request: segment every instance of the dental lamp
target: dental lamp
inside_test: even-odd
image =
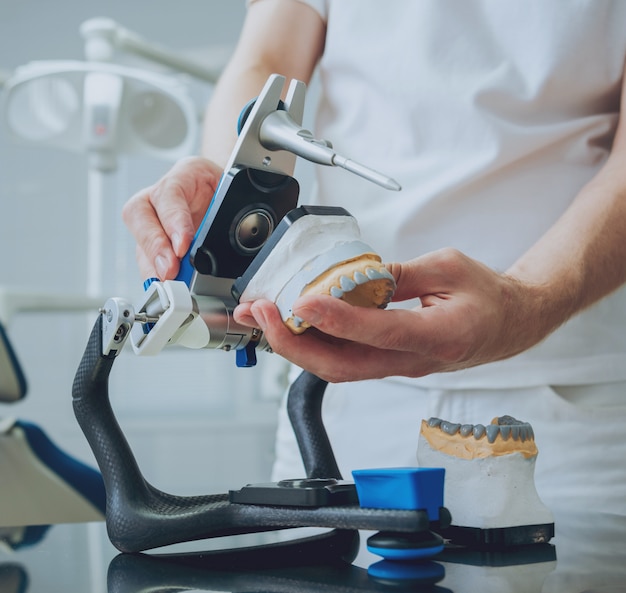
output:
[[[142,154],[172,161],[194,151],[197,135],[197,112],[183,85],[169,77],[160,74],[103,62],[39,61],[19,67],[7,83],[6,115],[9,128],[15,137],[79,153],[88,152],[89,166],[99,171],[108,172],[117,169],[117,154]]]
[[[96,18],[82,23],[80,30],[85,42],[86,61],[69,60],[37,61],[18,67],[4,84],[4,114],[9,130],[15,139],[88,155],[88,201],[87,292],[91,297],[101,294],[102,262],[104,250],[102,228],[106,174],[116,171],[118,154],[141,155],[173,162],[196,151],[200,117],[198,108],[191,96],[188,81],[184,77],[111,63],[117,50],[130,53],[208,83],[215,82],[221,63],[209,70],[184,57],[148,42],[110,19]]]
[[[18,138],[76,152],[88,152],[90,167],[103,172],[116,170],[118,154],[140,154],[172,161],[195,152],[198,131],[198,110],[189,93],[188,85],[179,77],[111,63],[116,49],[136,54],[159,64],[167,66],[206,82],[213,83],[217,77],[215,70],[208,70],[182,57],[151,44],[109,19],[97,18],[86,21],[81,27],[87,61],[62,60],[52,61],[36,61],[17,68],[14,75],[5,82],[5,114],[10,131]]]

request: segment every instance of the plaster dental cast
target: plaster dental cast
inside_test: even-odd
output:
[[[293,304],[298,297],[308,294],[327,295],[357,306],[385,308],[391,300],[395,287],[395,280],[369,245],[362,242],[357,222],[349,215],[321,215],[313,217],[304,216],[295,221],[287,230],[251,279],[239,298],[240,302],[253,302],[261,298],[270,300],[276,304],[286,325],[296,334],[304,332],[310,325],[293,314]]]
[[[240,304],[235,313],[238,322],[261,328],[275,353],[331,382],[324,399],[324,420],[343,475],[360,468],[415,465],[421,419],[436,417],[474,425],[506,414],[531,424],[540,450],[534,469],[538,497],[557,515],[562,508],[583,510],[595,504],[608,513],[626,515],[626,256],[626,123],[623,119],[626,3],[596,0],[565,4],[557,0],[440,0],[379,2],[372,0],[257,0],[249,3],[239,43],[207,107],[202,155],[179,162],[162,179],[130,198],[122,214],[138,245],[138,261],[142,277],[173,279],[211,198],[233,145],[239,112],[274,72],[319,86],[314,136],[331,139],[338,152],[385,172],[399,182],[403,191],[390,192],[330,168],[317,167],[313,192],[301,194],[300,203],[344,207],[357,220],[363,241],[379,254],[396,284],[393,300],[385,309],[356,306],[328,295],[304,295],[292,304],[293,315],[311,328],[296,336],[286,325],[273,299],[261,298]],[[273,479],[303,475],[301,461],[286,413],[280,410]]]

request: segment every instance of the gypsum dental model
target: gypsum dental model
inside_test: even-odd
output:
[[[508,416],[494,418],[489,425],[456,424],[436,418],[422,421],[417,453],[418,465],[422,467],[445,467],[444,503],[452,514],[452,526],[482,529],[493,529],[523,526],[535,526],[552,525],[553,530],[553,515],[540,499],[536,490],[534,480],[535,463],[538,452],[531,425]]]
[[[329,295],[357,306],[385,308],[391,300],[396,287],[394,278],[371,247],[360,240],[360,231],[356,220],[347,214],[306,215],[296,219],[286,230],[279,240],[271,249],[254,275],[248,282],[240,297],[239,302],[249,302],[261,298],[271,300],[276,304],[286,325],[296,334],[304,332],[310,325],[292,314],[292,305],[298,297],[306,295]]]

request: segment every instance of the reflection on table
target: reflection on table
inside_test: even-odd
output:
[[[108,541],[104,523],[67,524],[41,528],[36,532],[16,527],[0,530],[3,548],[0,552],[0,593],[80,591],[87,593],[164,593],[176,590],[211,591],[307,592],[406,591],[513,593],[581,593],[591,591],[614,593],[626,591],[626,517],[606,515],[599,512],[584,514],[556,512],[557,534],[552,543],[494,552],[449,548],[431,561],[397,566],[366,553],[358,554],[358,564],[335,562],[321,556],[330,545],[352,546],[351,535],[345,532],[333,535],[321,534],[311,545],[311,538],[297,544],[283,541],[271,533],[236,538],[218,539],[171,547],[157,553],[129,555],[119,554]],[[360,540],[362,547],[366,538],[362,533]],[[219,550],[220,546],[229,547],[229,551]]]

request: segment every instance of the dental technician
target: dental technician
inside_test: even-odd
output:
[[[209,202],[235,140],[236,119],[243,104],[257,95],[271,72],[308,82],[318,67],[321,91],[314,134],[331,140],[338,152],[399,180],[403,191],[393,193],[336,168],[317,167],[315,195],[301,197],[301,203],[343,206],[357,218],[364,238],[390,265],[398,285],[394,303],[386,310],[356,308],[331,297],[303,297],[293,311],[316,328],[296,337],[285,328],[273,303],[262,301],[238,306],[236,320],[263,329],[274,352],[331,382],[324,400],[324,418],[343,476],[355,468],[414,465],[421,419],[435,416],[452,422],[488,424],[493,417],[508,414],[532,424],[539,450],[535,478],[540,497],[553,511],[600,506],[606,513],[626,514],[626,255],[626,121],[618,116],[625,105],[626,3],[616,0],[508,0],[258,0],[250,2],[239,44],[216,89],[206,114],[203,156],[179,161],[163,179],[133,196],[124,209],[124,219],[138,242],[138,261],[144,277],[174,278]],[[275,479],[303,476],[299,453],[285,413],[280,411]]]

